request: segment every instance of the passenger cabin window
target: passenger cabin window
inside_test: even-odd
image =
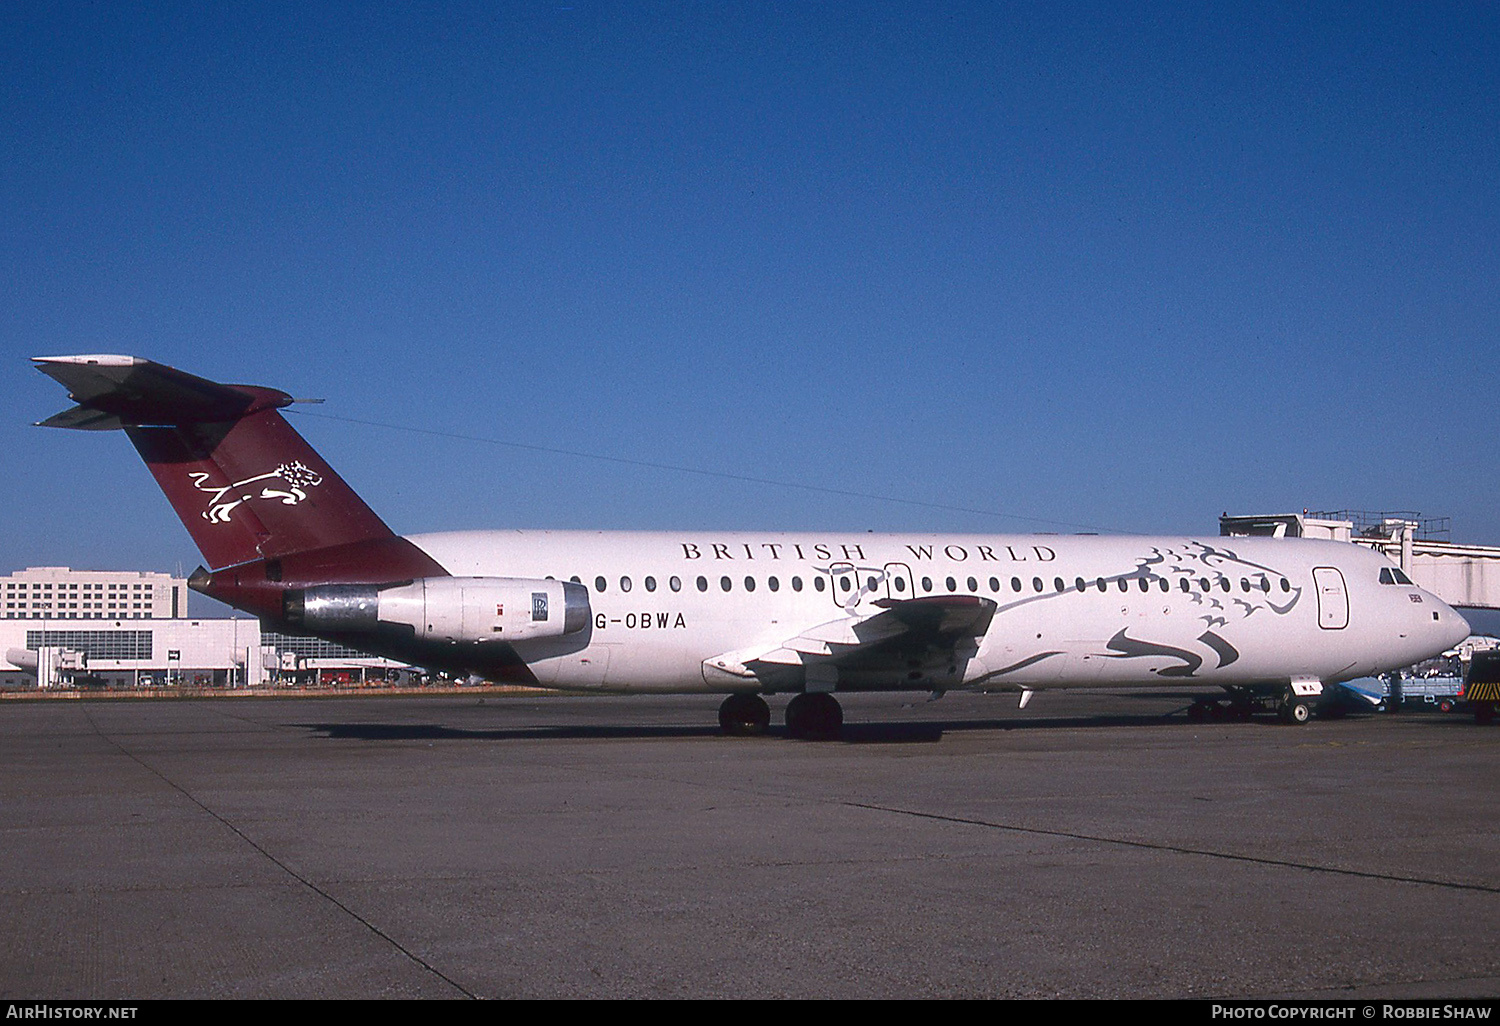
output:
[[[998,593],[1000,590],[1000,583],[997,577],[991,577],[989,580],[989,586],[992,593]]]
[[[649,592],[655,592],[657,585],[656,579],[652,576],[647,576],[644,580],[645,589]]]
[[[978,591],[978,581],[973,577],[969,577],[967,580],[967,590],[972,593]]]
[[[745,589],[749,592],[754,592],[756,585],[755,580],[752,576],[747,576],[744,581]]]
[[[708,589],[708,582],[705,576],[699,576],[696,580],[697,589],[701,592],[706,592]]]
[[[768,578],[768,588],[773,592],[779,591],[779,581],[777,577],[772,576]]]
[[[932,590],[932,582],[930,577],[922,577],[921,584],[924,593],[930,593]]]
[[[720,582],[722,591],[727,593],[731,591],[732,587],[732,582],[731,578],[727,576],[722,576]]]
[[[596,577],[595,586],[597,592],[602,593],[606,591],[607,581],[602,575],[598,577]]]
[[[952,577],[948,577],[945,582],[947,591],[951,593],[956,591],[956,580]]]
[[[800,592],[803,588],[803,582],[799,575],[792,578],[792,588],[794,592]]]
[[[682,584],[680,578],[676,576],[672,576],[669,580],[669,587],[674,592],[680,592]]]
[[[622,592],[629,592],[632,587],[631,579],[627,576],[621,578],[620,584]]]
[[[816,577],[814,580],[814,587],[816,591],[821,592],[825,590],[825,583],[823,577]]]

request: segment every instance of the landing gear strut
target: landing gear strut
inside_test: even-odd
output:
[[[794,696],[787,706],[785,716],[788,735],[794,738],[809,740],[834,740],[840,735],[843,718],[841,707],[833,696],[824,692],[806,692]]]
[[[770,711],[766,702],[759,695],[736,693],[727,697],[721,705],[719,712],[719,722],[723,733],[733,736],[755,736],[765,733],[770,721]]]

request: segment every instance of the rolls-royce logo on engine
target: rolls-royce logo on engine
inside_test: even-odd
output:
[[[223,486],[216,486],[208,483],[212,475],[207,472],[194,472],[189,475],[195,488],[211,497],[209,507],[201,515],[212,523],[228,523],[232,511],[241,503],[252,500],[278,500],[284,505],[297,505],[308,497],[307,490],[321,484],[323,479],[319,474],[298,461],[278,465],[275,470]],[[259,482],[267,482],[257,491],[240,491]]]

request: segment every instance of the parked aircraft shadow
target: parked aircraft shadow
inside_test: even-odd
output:
[[[722,736],[718,726],[710,723],[686,725],[568,724],[479,729],[451,727],[433,723],[403,724],[350,722],[293,724],[329,739],[377,741],[483,741],[701,738]],[[946,734],[986,731],[1100,729],[1162,725],[1192,726],[1178,709],[1166,714],[1108,714],[1047,717],[845,722],[839,741],[845,744],[900,744],[940,742]],[[773,725],[761,739],[724,739],[728,742],[745,743],[768,739],[788,739],[784,726]]]
[[[1181,723],[1185,725],[1186,720],[1158,715],[1109,715],[1012,719],[973,719],[912,722],[877,722],[845,723],[840,740],[855,744],[929,742],[940,741],[945,734],[984,731],[1040,730],[1116,728]]]
[[[664,738],[717,736],[720,732],[716,725],[653,726],[649,725],[570,725],[483,729],[463,729],[430,724],[375,724],[365,723],[305,724],[293,725],[317,732],[326,738],[380,741],[421,740],[491,740]]]

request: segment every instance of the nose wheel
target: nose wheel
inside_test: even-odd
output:
[[[836,740],[841,732],[843,717],[840,705],[832,695],[820,692],[797,694],[787,705],[785,716],[788,735],[794,738],[809,740]]]
[[[724,700],[719,711],[720,729],[729,736],[757,736],[765,733],[770,723],[770,711],[768,705],[760,696],[752,694],[732,694]]]
[[[1278,709],[1278,714],[1284,723],[1295,725],[1305,724],[1312,716],[1312,707],[1305,697],[1289,693],[1281,702]]]

